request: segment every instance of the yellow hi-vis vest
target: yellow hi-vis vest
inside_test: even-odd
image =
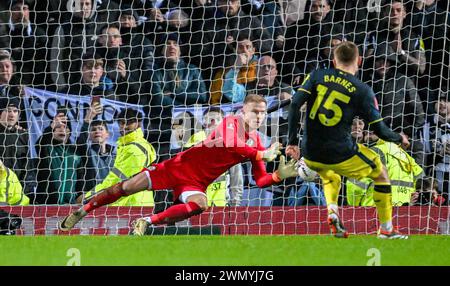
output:
[[[371,148],[380,155],[382,163],[386,166],[391,183],[392,189],[392,206],[399,206],[410,202],[411,196],[415,191],[415,184],[416,180],[423,172],[423,170],[407,152],[394,143],[379,140],[376,145]],[[348,179],[346,184],[347,190],[347,200],[349,205],[358,206],[375,206],[373,199],[373,195],[374,187],[373,180],[366,178],[365,179],[358,181],[354,179]]]
[[[223,174],[207,187],[206,194],[207,194],[208,206],[226,206],[228,198],[228,192],[227,192],[230,180],[228,171]],[[184,147],[189,148],[206,139],[207,137],[206,132],[202,130],[192,135],[188,140]]]
[[[18,178],[14,172],[10,169],[2,166],[0,168],[0,205],[20,205],[24,206],[29,205],[29,198],[23,193],[23,189],[21,184]]]
[[[156,158],[156,152],[153,146],[147,141],[145,139],[141,128],[138,129],[126,135],[119,138],[117,142],[117,153],[113,168],[112,168],[103,182],[95,187],[95,191],[91,191],[85,194],[85,199],[87,199],[96,193],[121,181],[128,179],[141,171],[144,167],[148,167]],[[112,206],[154,206],[153,191],[144,190],[129,196],[123,197],[109,205]]]

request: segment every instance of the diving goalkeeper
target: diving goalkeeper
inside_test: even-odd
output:
[[[297,176],[296,161],[293,159],[286,164],[284,156],[281,156],[279,167],[274,173],[267,173],[264,162],[273,161],[280,153],[280,143],[274,143],[266,150],[262,145],[257,130],[264,121],[267,111],[267,101],[259,95],[249,95],[245,99],[241,114],[228,116],[224,118],[220,125],[202,142],[170,159],[143,169],[140,173],[129,179],[107,188],[98,193],[79,209],[65,217],[58,225],[59,229],[63,231],[69,231],[87,214],[97,208],[114,202],[120,198],[145,190],[156,190],[172,189],[175,204],[162,212],[145,218],[140,218],[133,223],[133,235],[143,235],[149,225],[165,224],[180,221],[201,213],[208,208],[207,199],[205,191],[209,184],[234,165],[248,160],[252,161],[252,171],[256,182],[259,187],[265,187],[279,182],[286,178]]]

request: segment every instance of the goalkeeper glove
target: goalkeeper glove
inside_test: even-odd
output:
[[[275,181],[280,181],[290,177],[294,177],[298,176],[298,173],[296,163],[297,162],[295,159],[291,159],[287,164],[286,161],[285,156],[281,156],[280,159],[280,163],[278,168],[275,172],[275,177],[276,175]]]
[[[262,152],[262,157],[261,159],[266,162],[270,162],[276,159],[279,154],[280,156],[281,152],[279,149],[280,149],[281,145],[279,142],[275,142],[275,143],[271,145],[268,149]]]

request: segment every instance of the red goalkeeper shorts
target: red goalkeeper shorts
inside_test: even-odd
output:
[[[206,191],[206,187],[186,177],[174,176],[171,174],[169,168],[166,167],[164,163],[159,163],[151,166],[147,168],[143,168],[142,172],[147,172],[150,178],[151,184],[151,190],[162,190],[166,189],[173,190],[173,200],[177,201],[182,193],[188,191],[199,191],[205,193]]]

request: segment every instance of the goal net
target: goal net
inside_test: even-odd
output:
[[[22,219],[18,235],[59,234],[55,223],[101,190],[131,177],[152,164],[164,161],[204,140],[227,115],[240,114],[244,98],[250,94],[264,95],[268,104],[267,115],[258,133],[265,148],[278,141],[287,146],[287,119],[290,100],[309,73],[318,68],[333,68],[333,47],[344,41],[353,41],[358,47],[361,58],[360,70],[356,76],[373,89],[384,121],[393,131],[406,133],[412,143],[408,151],[375,138],[363,120],[355,119],[352,130],[355,140],[378,152],[392,180],[394,222],[404,233],[449,234],[450,147],[450,109],[449,76],[450,32],[449,1],[337,0],[69,0],[54,1],[25,0],[4,0],[0,5],[0,207],[11,215],[0,228],[14,234],[15,215]],[[250,234],[328,234],[326,202],[321,181],[314,172],[304,168],[300,176],[266,188],[257,187],[250,162],[244,162],[233,167],[214,181],[206,191],[210,208],[202,214],[176,224],[173,231],[152,229],[151,233]],[[140,192],[90,213],[70,234],[128,234],[133,219],[163,211],[177,202],[171,190]],[[373,181],[343,179],[338,203],[344,223],[351,233],[374,234],[379,226],[373,200]],[[279,161],[267,164],[267,172],[276,171]]]

